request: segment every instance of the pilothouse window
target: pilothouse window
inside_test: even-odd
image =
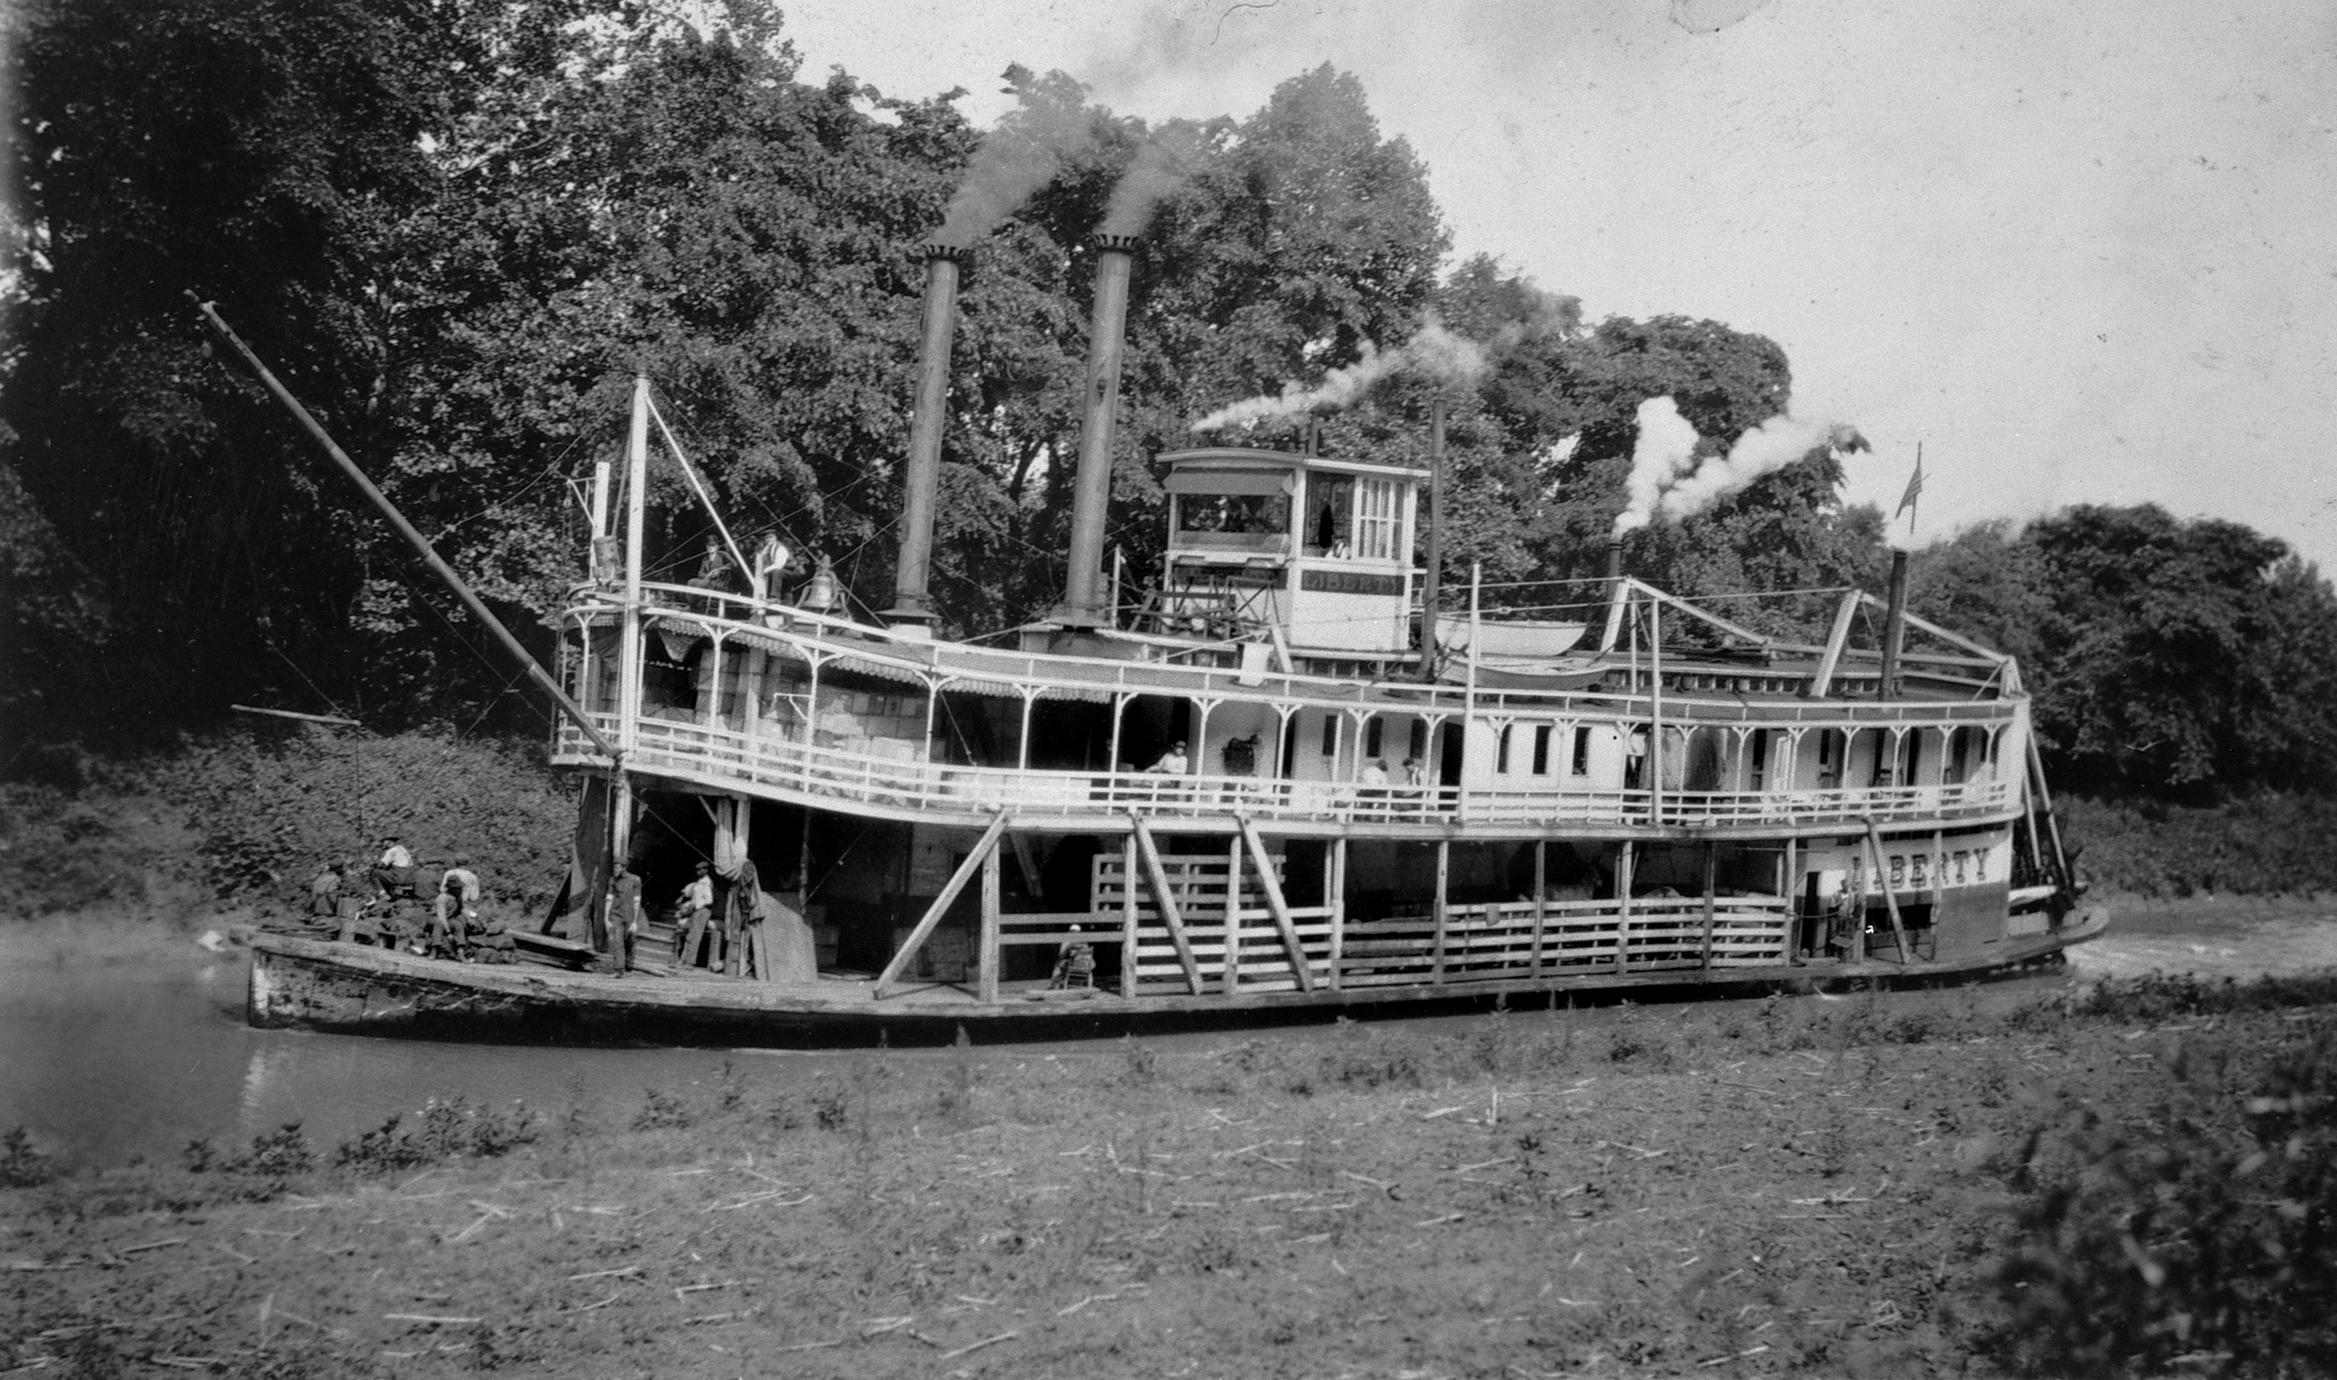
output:
[[[1359,482],[1357,498],[1355,554],[1363,559],[1390,560],[1398,558],[1402,521],[1399,488],[1393,481],[1367,479]]]

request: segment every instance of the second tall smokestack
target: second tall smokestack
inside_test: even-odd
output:
[[[1074,503],[1062,621],[1074,627],[1096,627],[1109,616],[1102,566],[1105,525],[1110,495],[1114,431],[1127,302],[1136,240],[1128,236],[1098,234],[1090,241],[1097,251],[1089,368],[1079,457],[1074,486]]]
[[[925,247],[927,271],[917,387],[905,473],[895,604],[885,615],[890,622],[922,625],[932,621],[928,586],[933,524],[943,437],[947,416],[947,388],[962,249],[931,243]]]

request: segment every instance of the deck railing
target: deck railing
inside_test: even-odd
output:
[[[1292,906],[1287,910],[1313,990],[1378,986],[1455,986],[1510,979],[1780,966],[1791,961],[1790,901],[1777,896],[1649,897],[1505,902],[1448,905],[1441,935],[1433,914],[1411,913],[1369,920],[1341,919],[1329,906]],[[1194,956],[1203,994],[1297,991],[1290,950],[1262,897],[1246,881],[1237,923],[1228,926],[1225,861],[1187,856],[1168,859],[1168,879],[1178,895],[1185,949]],[[1096,923],[1081,939],[1125,946],[1132,921],[1134,948],[1120,956],[1131,996],[1188,994],[1193,990],[1181,953],[1149,886],[1139,882],[1132,892],[1117,860],[1107,853],[1096,858]]]
[[[1177,694],[1231,701],[1264,702],[1293,699],[1322,704],[1354,704],[1368,688],[1351,680],[1244,667],[1098,659],[909,638],[881,628],[753,600],[741,594],[645,581],[646,614],[709,636],[783,636],[807,655],[842,656],[887,667],[909,684],[928,677],[1079,691],[1101,695]],[[1861,699],[1854,707],[1824,699],[1749,698],[1715,689],[1693,690],[1668,682],[1661,699],[1667,719],[1701,726],[1804,727],[1989,726],[2008,720],[2011,706],[1994,694],[1965,701]],[[1519,690],[1440,683],[1403,685],[1404,711],[1453,717],[1469,712],[1647,717],[1654,709],[1645,676],[1617,667],[1614,675],[1637,680],[1635,687]],[[576,625],[613,627],[619,614],[614,592],[579,588],[561,619]],[[1747,678],[1802,685],[1802,673],[1746,672]],[[1871,667],[1845,668],[1836,679],[1845,685],[1877,674]],[[1198,644],[1192,651],[1226,653],[1232,644]],[[1178,678],[1173,690],[1163,687],[1161,674],[1173,666]]]
[[[912,761],[678,720],[643,718],[627,764],[638,770],[663,771],[819,800],[988,818],[1002,810],[1035,819],[1134,813],[1157,818],[1222,818],[1244,814],[1259,822],[1377,824],[1430,826],[1587,824],[1704,827],[1912,821],[1981,815],[2009,807],[2012,784],[2002,781],[1801,791],[1663,791],[1659,802],[1649,790],[1470,789],[1134,772],[1035,770]],[[560,725],[555,757],[574,763],[594,759],[592,748],[575,725]],[[618,735],[615,715],[596,715],[605,734]]]

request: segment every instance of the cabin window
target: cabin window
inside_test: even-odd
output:
[[[1749,788],[1756,790],[1764,789],[1768,767],[1769,745],[1769,731],[1757,730],[1751,734],[1748,747],[1749,759]]]
[[[1818,756],[1819,786],[1830,787],[1839,783],[1847,744],[1843,730],[1825,729],[1819,732]]]
[[[1343,477],[1317,474],[1308,476],[1306,543],[1312,554],[1344,554],[1352,529],[1353,480]]]
[[[1576,776],[1588,775],[1591,734],[1590,727],[1578,726],[1573,730],[1570,766],[1571,773]]]
[[[1373,759],[1383,756],[1383,722],[1379,716],[1374,716],[1366,722],[1364,755]]]
[[[1427,756],[1428,738],[1428,726],[1425,720],[1416,719],[1411,722],[1408,738],[1408,754],[1417,761],[1424,761]]]
[[[1179,531],[1190,533],[1262,534],[1279,535],[1289,530],[1289,498],[1282,494],[1221,494],[1199,493],[1177,495],[1177,526]]]
[[[1510,769],[1510,758],[1513,727],[1505,725],[1500,730],[1498,735],[1495,768],[1496,774],[1507,774]]]
[[[1553,728],[1548,725],[1540,725],[1535,728],[1532,773],[1538,776],[1547,775],[1550,769],[1550,752],[1553,733]]]
[[[1340,716],[1336,713],[1326,712],[1323,717],[1320,754],[1324,757],[1333,759],[1337,756],[1339,744],[1339,728]]]
[[[1354,554],[1365,559],[1390,560],[1399,558],[1399,540],[1402,523],[1399,488],[1394,481],[1366,479],[1358,482]]]

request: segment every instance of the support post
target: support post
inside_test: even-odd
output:
[[[1241,960],[1241,860],[1242,844],[1238,835],[1228,841],[1226,886],[1223,915],[1225,946],[1221,969],[1223,992],[1230,996],[1239,991]]]
[[[1122,997],[1131,998],[1137,996],[1137,947],[1138,941],[1137,868],[1136,843],[1132,832],[1122,840],[1121,993]]]
[[[877,978],[872,991],[873,998],[881,999],[907,968],[947,911],[984,863],[995,851],[1009,823],[1009,816],[1003,810],[993,820],[973,849],[959,865],[942,891],[935,899],[908,938]]]
[[[998,1000],[1002,956],[1000,942],[1001,919],[1000,850],[993,846],[983,858],[980,887],[980,923],[978,947],[977,995],[984,1004],[995,1004]]]
[[[1448,896],[1450,843],[1448,839],[1439,839],[1437,843],[1436,886],[1433,911],[1434,925],[1434,952],[1432,974],[1432,982],[1442,984],[1446,975],[1449,916]]]
[[[1703,920],[1701,946],[1701,969],[1708,971],[1712,967],[1716,913],[1715,894],[1717,845],[1709,841],[1705,844],[1703,876]]]
[[[1328,986],[1334,991],[1342,987],[1341,973],[1346,923],[1345,886],[1348,840],[1342,836],[1334,839],[1329,859],[1330,875],[1328,890],[1331,913],[1330,957]]]
[[[1543,970],[1547,906],[1546,895],[1546,839],[1536,838],[1534,845],[1533,899],[1534,903],[1530,966],[1531,973],[1538,977]]]
[[[1616,935],[1616,971],[1618,975],[1629,972],[1628,937],[1631,914],[1631,890],[1635,859],[1635,841],[1625,839],[1618,854],[1617,871],[1617,885],[1618,913]]]
[[[1140,816],[1131,814],[1132,837],[1145,865],[1157,897],[1162,917],[1176,950],[1192,995],[1202,995],[1204,985],[1196,958],[1171,886],[1155,842],[1148,827]]]
[[[1278,929],[1298,987],[1303,992],[1313,992],[1314,986],[1304,948],[1269,856],[1252,822],[1245,816],[1238,820],[1242,840],[1247,844],[1260,877],[1261,888]]]
[[[1909,944],[1894,891],[1890,884],[1878,829],[1872,817],[1865,820],[1867,841],[1878,885],[1883,893],[1890,925],[1898,948],[1902,965],[1910,965],[1917,959]]]

